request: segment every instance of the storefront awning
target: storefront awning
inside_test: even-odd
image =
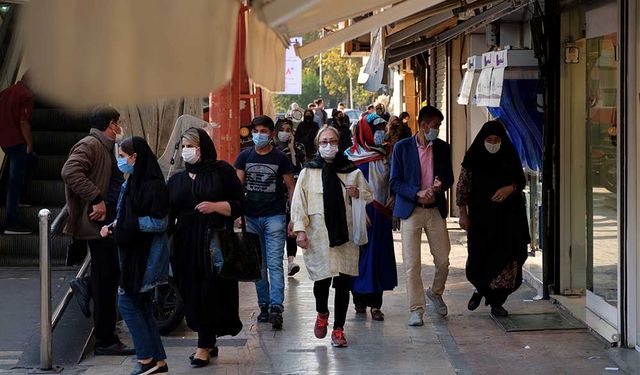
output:
[[[285,88],[285,52],[288,45],[288,39],[285,43],[278,34],[259,19],[255,12],[252,10],[248,12],[247,21],[247,31],[246,36],[247,40],[246,57],[246,66],[248,75],[254,83],[273,92],[282,92]]]
[[[355,23],[348,27],[341,29],[330,34],[325,37],[305,45],[297,49],[298,56],[304,59],[318,54],[347,41],[356,38],[377,28],[402,19],[423,10],[435,6],[443,0],[406,0],[372,16]]]

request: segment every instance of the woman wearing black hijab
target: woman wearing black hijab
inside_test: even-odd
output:
[[[496,316],[505,316],[509,313],[502,307],[508,296],[522,284],[522,267],[527,257],[527,246],[530,242],[530,238],[526,214],[525,199],[522,192],[526,183],[521,161],[502,124],[496,120],[485,123],[465,155],[457,188],[457,204],[460,208],[460,226],[468,232],[468,258],[466,268],[467,279],[477,288],[467,306],[471,310],[476,310],[484,296],[486,304],[491,306],[491,313]]]
[[[119,297],[119,308],[133,339],[138,361],[132,374],[168,374],[166,356],[153,314],[153,287],[167,282],[169,267],[169,252],[166,233],[168,209],[168,195],[163,175],[152,151],[144,139],[139,137],[125,139],[120,145],[118,158],[118,168],[128,176],[121,189],[117,207],[116,222],[102,228],[101,235],[106,238],[113,230],[118,249],[120,262]]]
[[[233,228],[234,219],[242,214],[244,206],[244,197],[243,188],[233,167],[226,162],[217,160],[217,154],[212,141],[203,129],[190,128],[182,136],[182,156],[185,162],[186,170],[171,177],[168,183],[170,206],[170,231],[173,235],[173,246],[172,263],[175,279],[185,305],[187,325],[198,334],[197,350],[190,358],[193,367],[202,367],[208,365],[211,356],[217,356],[216,337],[230,335],[235,336],[242,330],[242,324],[239,317],[239,299],[238,282],[220,278],[217,273],[217,256],[220,250],[220,240],[219,233]]]
[[[318,123],[314,121],[314,111],[307,109],[304,113],[303,120],[297,127],[295,131],[296,136],[296,140],[304,145],[306,154],[306,158],[305,162],[313,159],[316,155],[317,151],[317,147],[315,143],[315,139],[320,127]]]

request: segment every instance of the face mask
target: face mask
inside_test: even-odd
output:
[[[488,152],[492,154],[493,154],[497,153],[500,149],[501,145],[501,143],[491,144],[493,143],[485,142],[485,147]]]
[[[430,128],[428,132],[425,133],[425,138],[426,136],[427,141],[432,141],[438,138],[439,130],[439,129]]]
[[[309,122],[313,120],[313,116],[312,116],[306,115],[308,116],[304,116],[304,120],[308,122]]]
[[[183,148],[182,151],[182,157],[185,162],[186,163],[190,164],[194,164],[198,162],[200,160],[199,159],[196,152],[196,147],[191,147],[193,148]]]
[[[268,134],[260,133],[254,133],[253,132],[252,137],[254,143],[257,148],[263,148],[268,145],[269,141],[269,136]]]
[[[377,145],[381,145],[383,144],[385,135],[385,131],[381,130],[379,130],[374,133],[374,144]]]
[[[281,131],[279,132],[278,133],[278,137],[279,141],[284,142],[288,142],[290,139],[290,133],[282,131]]]
[[[331,160],[335,158],[335,157],[338,152],[338,145],[334,146],[330,144],[327,144],[327,145],[319,147],[319,151],[320,155],[323,159],[327,159]]]
[[[121,172],[125,174],[133,174],[134,169],[134,165],[129,165],[128,162],[128,158],[124,157],[118,157],[117,159],[118,167]]]
[[[408,124],[408,119],[406,118],[401,121],[406,124],[407,122]]]

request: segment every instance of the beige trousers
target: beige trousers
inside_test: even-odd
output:
[[[421,242],[422,230],[426,233],[431,253],[433,257],[435,268],[435,275],[433,280],[432,289],[433,294],[442,296],[449,270],[449,256],[451,247],[446,222],[441,215],[438,208],[424,208],[416,207],[411,216],[407,219],[401,221],[401,230],[403,261],[407,277],[406,286],[410,311],[417,311],[424,312],[425,306],[425,292],[421,275]]]

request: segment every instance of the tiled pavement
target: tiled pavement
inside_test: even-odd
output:
[[[396,252],[399,265],[400,285],[396,290],[386,293],[383,309],[386,315],[386,322],[373,322],[369,316],[358,316],[350,308],[345,330],[349,348],[332,348],[329,338],[318,340],[312,335],[315,316],[312,286],[304,270],[294,278],[289,278],[287,286],[284,330],[275,332],[268,324],[256,324],[256,299],[253,284],[241,284],[241,314],[245,327],[238,337],[220,339],[220,356],[207,368],[193,369],[189,366],[187,358],[195,345],[195,336],[184,326],[165,340],[170,374],[425,374],[585,374],[622,374],[608,358],[606,345],[586,331],[506,333],[495,324],[484,306],[473,312],[466,311],[466,304],[472,290],[464,275],[466,255],[463,232],[453,229],[451,233],[452,244],[451,269],[445,299],[448,303],[450,315],[446,318],[436,317],[429,306],[424,327],[406,327],[407,315],[399,236],[396,234]],[[130,357],[90,357],[75,368],[69,368],[64,372],[92,375],[112,375],[129,374],[135,360]],[[557,308],[546,301],[534,301],[535,290],[525,286],[509,298],[506,308],[512,313],[551,312]],[[433,271],[427,243],[423,237],[423,272],[425,280],[431,280]]]

